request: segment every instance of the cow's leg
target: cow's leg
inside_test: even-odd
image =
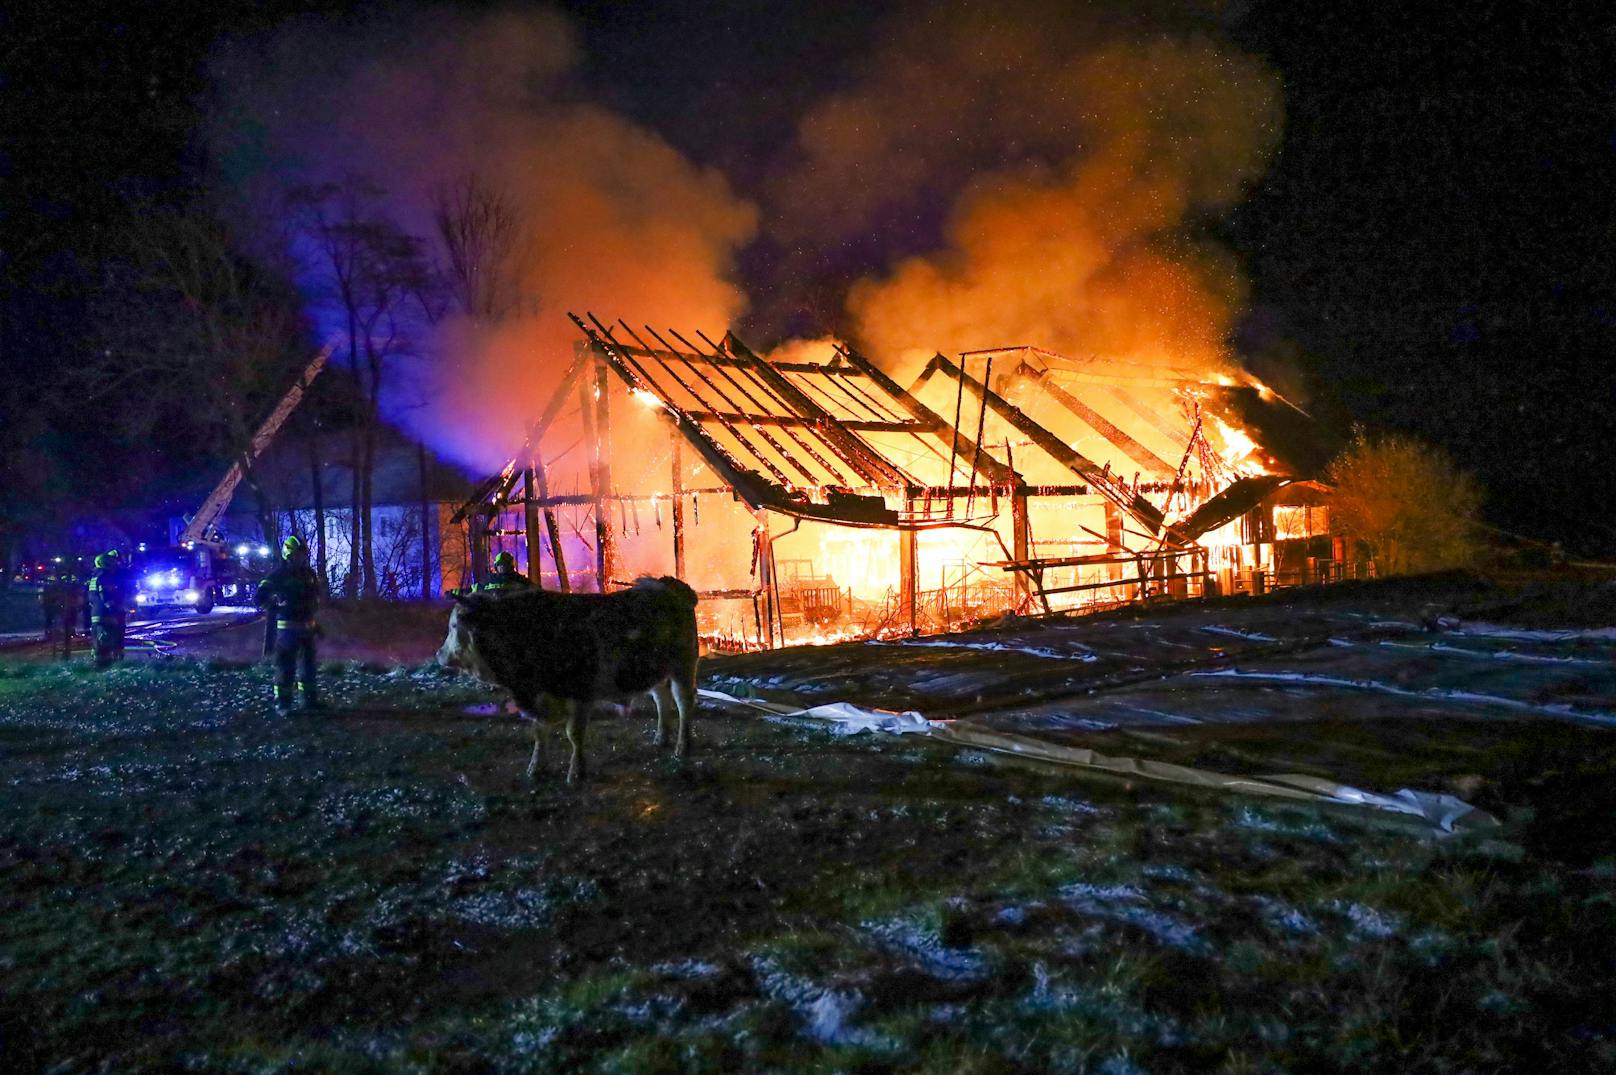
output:
[[[683,757],[689,752],[691,741],[691,726],[696,706],[695,678],[693,669],[673,679],[672,686],[679,719],[674,753],[675,757]]]
[[[665,746],[667,741],[666,724],[666,716],[674,707],[674,700],[672,695],[670,682],[665,682],[653,688],[652,695],[655,706],[657,719],[654,740],[654,745],[658,747]]]
[[[566,722],[566,734],[571,746],[571,756],[567,779],[569,785],[577,783],[586,777],[586,765],[583,752],[583,741],[587,726],[591,705],[573,700],[565,702],[567,715]]]
[[[532,721],[533,731],[533,748],[526,771],[526,775],[529,780],[533,780],[542,765],[543,757],[542,744],[543,722],[539,717],[523,709],[523,715],[527,717]]]
[[[536,699],[525,702],[512,700],[521,718],[532,722],[533,740],[533,747],[526,773],[527,778],[533,780],[543,764],[542,738],[545,722],[552,712],[554,701],[546,696],[540,696]]]

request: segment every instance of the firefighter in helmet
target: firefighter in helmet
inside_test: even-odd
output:
[[[445,592],[448,597],[478,593],[498,596],[530,589],[534,583],[516,570],[515,557],[509,551],[502,551],[493,558],[491,572],[489,578],[466,589],[452,589]]]
[[[307,551],[299,538],[292,536],[283,541],[281,564],[260,582],[256,591],[256,602],[273,622],[275,632],[273,650],[276,671],[274,702],[277,713],[285,716],[293,706],[293,684],[295,678],[303,709],[320,709],[316,685],[316,640],[319,630],[315,617],[320,597],[320,581],[308,561]]]
[[[472,591],[477,593],[506,594],[532,588],[532,582],[516,570],[515,557],[509,551],[502,551],[493,558],[491,575],[489,579],[475,586]]]
[[[95,557],[95,569],[86,585],[86,605],[96,666],[103,667],[123,658],[127,605],[127,577],[122,569],[116,549]]]

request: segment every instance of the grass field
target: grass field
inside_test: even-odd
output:
[[[1616,1068],[1616,862],[1598,841],[1543,838],[1545,815],[1608,827],[1611,734],[1544,721],[1528,756],[1539,781],[1503,779],[1524,753],[1502,751],[1488,786],[1512,788],[1503,826],[1481,837],[1441,839],[1372,816],[1001,766],[988,756],[909,739],[853,738],[703,707],[695,756],[680,764],[650,747],[648,717],[592,725],[592,781],[576,790],[558,784],[562,739],[553,736],[547,784],[525,784],[526,730],[510,717],[465,712],[495,696],[430,669],[328,666],[329,715],[271,718],[263,668],[171,659],[97,674],[81,666],[0,664],[0,1051],[7,1071],[774,1071],[785,1072],[1592,1071]],[[1266,750],[1252,730],[1228,751]],[[1597,786],[1606,798],[1565,803]]]

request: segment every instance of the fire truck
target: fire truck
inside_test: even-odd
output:
[[[245,603],[250,600],[257,581],[273,564],[274,550],[258,542],[230,544],[221,538],[217,527],[248,467],[265,451],[328,361],[334,347],[330,343],[317,354],[254,435],[241,459],[233,463],[196,512],[190,516],[170,547],[147,553],[137,568],[134,601],[138,609],[181,608],[207,613],[216,605]]]

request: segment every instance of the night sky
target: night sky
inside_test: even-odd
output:
[[[1445,448],[1489,488],[1488,517],[1498,525],[1601,555],[1616,550],[1611,373],[1616,334],[1616,15],[1486,4],[1438,5],[1257,3],[1232,6],[1213,21],[1223,37],[1277,69],[1283,86],[1284,134],[1263,181],[1233,213],[1197,225],[1235,251],[1250,277],[1251,297],[1235,345],[1256,371],[1305,397],[1308,408],[1339,434],[1355,422],[1414,433]],[[209,170],[196,102],[206,87],[205,60],[218,36],[267,29],[288,14],[342,10],[341,4],[214,2],[210,4],[8,4],[0,15],[0,166],[4,275],[0,420],[29,416],[50,445],[93,444],[97,418],[58,403],[35,403],[34,386],[54,383],[82,343],[74,318],[130,195],[183,195]],[[571,90],[634,119],[750,194],[804,107],[842,84],[887,9],[872,5],[729,2],[698,4],[562,4],[578,22],[584,57]],[[805,263],[765,238],[740,253],[740,275],[765,280],[772,298],[755,307],[748,325],[753,337],[836,329],[838,289],[892,251],[845,247],[843,264]],[[947,204],[902,223],[917,250],[935,242]]]

